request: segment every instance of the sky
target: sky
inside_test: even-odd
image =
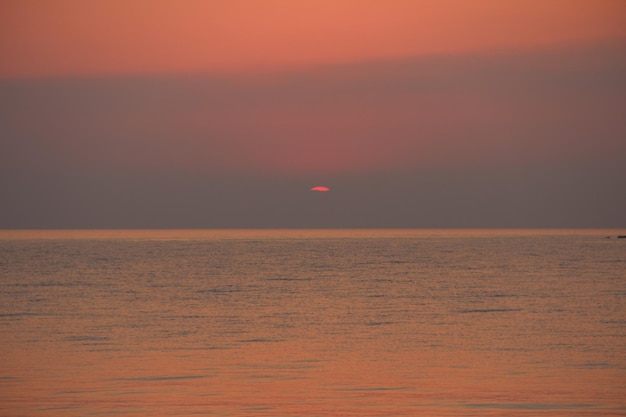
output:
[[[0,228],[576,228],[626,228],[626,2],[619,0],[296,0],[0,0]],[[309,191],[314,186],[329,186],[330,192]]]

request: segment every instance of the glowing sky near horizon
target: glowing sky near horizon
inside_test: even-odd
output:
[[[393,0],[130,0],[0,0],[0,192],[5,203],[0,208],[0,227],[138,226],[235,227],[322,225],[370,227],[451,226],[614,225],[626,210],[624,157],[626,152],[626,2],[619,0]],[[316,183],[328,184],[334,192],[316,201],[293,197]]]

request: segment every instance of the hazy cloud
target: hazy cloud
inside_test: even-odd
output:
[[[626,170],[621,160],[626,154],[626,43],[571,45],[538,51],[517,51],[457,56],[437,56],[326,67],[308,71],[225,78],[204,76],[0,80],[0,164],[2,168],[0,227],[435,227],[623,226]],[[334,191],[323,196],[312,196],[306,191],[323,179]]]

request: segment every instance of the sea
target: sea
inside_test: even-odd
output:
[[[617,239],[620,230],[96,230],[18,231],[0,230],[0,415],[5,417],[32,416],[520,416],[626,416],[626,239]]]

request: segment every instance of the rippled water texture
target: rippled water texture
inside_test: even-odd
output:
[[[192,415],[249,416],[626,416],[626,241],[607,231],[430,231],[162,231],[0,232],[0,416],[103,416],[118,415],[173,416]]]

